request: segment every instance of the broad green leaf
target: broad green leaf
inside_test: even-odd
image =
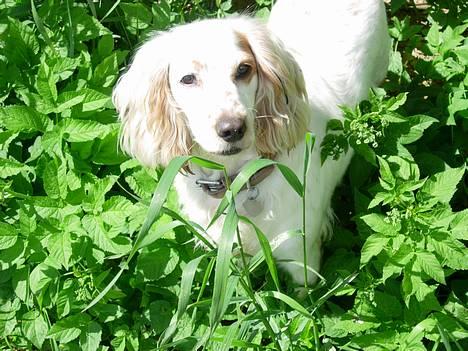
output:
[[[67,231],[63,231],[65,232],[54,233],[49,240],[49,246],[48,244],[50,255],[58,261],[65,269],[69,268],[70,259],[72,256],[72,242],[70,233]]]
[[[441,265],[436,256],[429,252],[416,252],[416,261],[421,267],[424,272],[431,277],[437,281],[441,283],[445,284],[445,277],[444,272]]]
[[[456,213],[450,224],[451,234],[457,239],[464,240],[468,240],[468,209],[463,210],[463,211]]]
[[[15,274],[12,278],[12,286],[17,297],[18,296],[21,300],[22,301],[26,301],[29,296],[28,282],[29,272],[29,268],[27,267],[23,267],[19,269],[16,269]]]
[[[61,121],[58,125],[59,129],[63,135],[64,139],[71,142],[80,142],[89,141],[93,140],[97,138],[102,138],[106,136],[112,130],[111,126],[102,124],[94,121],[88,120],[81,120],[68,118]]]
[[[397,223],[398,224],[393,224],[385,220],[386,218],[382,214],[373,213],[366,215],[360,217],[373,231],[387,235],[395,235],[400,229],[401,225]]]
[[[381,184],[383,188],[387,190],[391,190],[394,188],[396,181],[393,175],[393,173],[387,161],[383,158],[382,157],[378,157],[379,167],[380,177],[382,181]]]
[[[50,122],[48,118],[44,115],[27,106],[13,105],[4,107],[0,107],[0,122],[7,130],[16,131],[45,131]]]
[[[389,330],[381,332],[371,332],[368,334],[352,337],[351,343],[356,349],[367,350],[377,349],[382,350],[393,350],[397,344],[399,339],[398,333],[394,330]]]
[[[83,7],[72,6],[71,11],[71,23],[73,27],[74,37],[77,42],[85,41],[96,38],[100,36],[107,35],[110,33],[108,29],[101,24],[96,18],[88,14]]]
[[[164,277],[173,272],[177,266],[179,261],[179,253],[172,247],[166,243],[160,241],[156,248],[143,250],[139,255],[137,259],[136,272],[141,273],[145,281],[155,281]]]
[[[328,316],[323,317],[324,331],[325,334],[331,337],[344,337],[350,334],[356,334],[361,333],[367,330],[373,329],[379,326],[381,324],[377,321],[360,319],[359,316],[353,316],[349,314],[341,314],[343,315],[330,317]]]
[[[101,325],[94,321],[90,321],[84,328],[80,336],[79,343],[81,348],[80,349],[84,351],[94,351],[98,350],[102,337],[102,330]]]
[[[13,246],[16,242],[18,238],[18,233],[15,227],[9,224],[2,222],[0,222],[0,250],[3,250]]]
[[[118,64],[117,55],[114,51],[110,56],[106,57],[103,61],[96,66],[91,83],[96,87],[109,87],[113,85],[118,77],[119,69]]]
[[[448,203],[451,199],[455,192],[458,184],[462,178],[465,172],[465,167],[458,168],[449,168],[443,172],[437,173],[431,176],[425,183],[418,193],[418,199],[425,199],[429,198],[435,201],[443,203]]]
[[[110,96],[89,88],[85,88],[87,89],[84,89],[85,97],[83,101],[83,105],[82,110],[84,112],[89,111],[93,111],[98,110],[106,106],[110,105],[111,100]]]
[[[409,144],[419,140],[422,136],[425,130],[438,121],[438,120],[432,117],[424,115],[415,115],[407,118],[407,120],[410,126],[410,130],[399,138],[399,142],[403,144]]]
[[[362,267],[369,262],[371,258],[379,254],[386,246],[390,238],[379,234],[373,234],[367,238],[363,246],[361,253],[361,258],[360,263]]]
[[[102,212],[102,207],[105,201],[105,196],[111,189],[114,185],[117,180],[117,176],[107,176],[107,177],[99,179],[87,189],[88,194],[86,203],[82,204],[84,209],[89,212]]]
[[[27,166],[14,160],[0,158],[0,178],[7,178],[18,174],[25,170],[29,170],[31,169]]]
[[[55,77],[51,69],[46,62],[42,62],[39,68],[38,73],[36,79],[36,87],[37,91],[42,98],[48,101],[55,102],[58,96]]]
[[[396,97],[392,97],[386,102],[386,106],[387,110],[392,111],[396,111],[397,109],[405,104],[407,99],[407,92],[406,92],[398,94]]]
[[[58,96],[56,104],[58,106],[54,109],[56,113],[61,113],[83,102],[85,98],[85,93],[83,92],[70,91],[66,91],[61,93]]]
[[[36,310],[32,310],[22,315],[22,328],[24,335],[36,348],[41,349],[47,335],[49,329],[46,321],[42,315]]]
[[[46,288],[50,283],[58,277],[58,271],[54,268],[44,263],[40,263],[32,270],[29,279],[29,283],[31,291],[36,294],[40,292],[41,290]]]
[[[80,336],[81,332],[81,327],[87,326],[90,321],[90,317],[86,314],[82,313],[67,317],[56,322],[50,329],[48,334],[48,338],[52,338],[56,340],[62,344],[66,344],[72,341]]]
[[[8,28],[7,37],[2,51],[9,61],[13,62],[20,67],[28,67],[36,62],[37,62],[37,56],[40,46],[38,41],[31,26],[27,25],[26,21],[23,22],[8,16]]]
[[[48,162],[45,168],[43,176],[44,188],[48,196],[54,199],[65,198],[67,194],[67,184],[66,169],[66,165],[64,161],[59,161],[56,157]]]
[[[143,248],[153,243],[160,238],[166,234],[173,231],[175,228],[185,225],[181,222],[177,220],[167,223],[157,223],[148,233],[138,245],[138,249]]]
[[[124,12],[126,21],[130,27],[133,33],[135,29],[143,29],[147,28],[152,21],[152,16],[150,11],[141,3],[123,3],[123,2],[119,5],[123,12]]]
[[[429,44],[433,47],[438,47],[440,44],[440,28],[438,24],[439,23],[434,22],[431,27],[427,34],[426,39]]]
[[[102,218],[91,215],[85,215],[82,219],[83,228],[85,229],[89,236],[92,240],[93,244],[104,251],[112,253],[117,255],[122,256],[130,252],[131,247],[129,239],[127,237],[119,236],[115,238],[109,232],[105,227]]]
[[[173,314],[174,305],[168,301],[164,300],[157,300],[159,301],[154,301],[150,303],[149,310],[149,314],[151,325],[155,333],[160,334],[167,328],[170,323],[171,318]]]
[[[133,208],[133,204],[129,200],[122,196],[113,196],[103,204],[101,217],[105,223],[114,226],[118,226],[125,222],[127,217],[132,213]]]

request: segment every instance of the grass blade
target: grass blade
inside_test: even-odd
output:
[[[308,318],[313,319],[314,317],[298,302],[289,296],[277,291],[268,291],[260,293],[262,296],[275,298],[285,303],[295,310],[303,315]]]
[[[288,231],[278,236],[271,242],[269,242],[270,247],[272,251],[273,252],[286,241],[291,238],[302,235],[302,231],[298,230],[294,230],[296,231]],[[251,258],[249,264],[249,271],[251,272],[257,268],[265,259],[265,256],[263,251],[264,250],[260,251]]]
[[[225,301],[227,294],[228,280],[230,268],[230,263],[232,252],[232,246],[234,241],[238,220],[234,202],[232,200],[232,193],[228,192],[227,196],[231,196],[231,200],[223,227],[220,243],[219,243],[217,259],[215,269],[214,287],[212,303],[209,316],[211,333],[214,331],[222,316],[225,305]]]
[[[174,179],[177,174],[190,158],[189,156],[175,158],[171,161],[163,173],[154,193],[148,211],[148,213],[138,235],[134,245],[128,257],[127,262],[130,261],[137,251],[141,243],[144,239],[155,220],[160,216],[162,207],[166,200],[170,189],[174,181]]]
[[[266,159],[259,159],[250,161],[245,165],[229,187],[234,197],[238,194],[251,177],[260,170],[271,165],[276,165],[279,170],[295,192],[300,196],[302,196],[303,191],[302,185],[298,178],[292,170],[286,166],[274,161]],[[214,215],[208,227],[209,227],[219,218],[229,205],[229,203],[226,198],[223,198]]]
[[[51,40],[48,34],[38,13],[34,3],[34,0],[31,0],[31,10],[34,21],[38,30],[43,37],[48,46],[54,51],[55,51],[55,49]]]
[[[125,269],[127,268],[127,265],[121,265],[121,267],[119,271],[118,272],[103,290],[81,311],[83,312],[87,311],[89,309],[99,302],[109,291],[114,285],[120,277]]]
[[[171,222],[159,225],[153,232],[149,232],[139,243],[137,247],[137,250],[141,249],[153,243],[160,238],[165,234],[174,229],[181,226],[185,226],[183,225],[185,224],[177,220]]]
[[[164,333],[163,338],[159,346],[164,345],[172,336],[176,330],[177,324],[183,314],[186,310],[190,297],[191,293],[191,289],[195,275],[197,267],[201,261],[206,255],[202,255],[190,261],[186,266],[183,271],[181,281],[181,285],[179,298],[178,305],[176,313],[172,318],[168,327]]]
[[[271,276],[278,291],[280,291],[280,285],[275,262],[273,256],[271,247],[268,240],[263,232],[249,219],[245,217],[239,217],[239,219],[251,225],[254,229],[260,244],[263,254],[264,258],[266,262]]]

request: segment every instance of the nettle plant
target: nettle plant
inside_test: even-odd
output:
[[[45,2],[13,1],[0,4],[0,347],[4,349],[85,350],[195,350],[202,347],[207,350],[414,349],[466,349],[466,287],[468,215],[464,177],[466,169],[467,97],[468,75],[466,5],[457,1],[436,1],[425,11],[399,0],[389,4],[390,32],[393,38],[389,76],[382,89],[370,92],[369,99],[355,108],[343,109],[344,122],[331,121],[323,145],[313,145],[313,136],[307,135],[306,166],[311,147],[321,148],[322,162],[330,162],[352,147],[356,153],[344,186],[336,193],[334,238],[326,245],[321,280],[300,303],[293,289],[279,277],[269,243],[256,227],[262,251],[248,260],[235,243],[237,222],[255,224],[235,213],[235,195],[252,172],[273,162],[265,159],[249,164],[231,186],[216,215],[225,217],[223,241],[215,248],[206,237],[204,229],[181,216],[171,187],[173,178],[189,158],[176,158],[165,171],[145,169],[118,152],[118,126],[110,99],[112,88],[132,49],[152,32],[201,17],[223,16],[239,8],[239,2],[222,1],[94,2],[50,1]],[[304,195],[304,174],[296,175],[280,164],[279,169],[298,196]],[[257,0],[260,16],[266,16],[272,1]],[[190,161],[223,170],[222,165],[191,157]],[[291,228],[289,236],[302,234],[304,228]],[[207,249],[198,248],[193,237],[204,242]]]

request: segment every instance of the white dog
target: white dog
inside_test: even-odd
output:
[[[382,81],[387,71],[389,43],[384,5],[381,0],[348,0],[336,1],[278,0],[267,25],[248,17],[234,17],[218,20],[206,20],[180,26],[155,36],[141,46],[128,70],[119,80],[113,96],[122,124],[121,147],[147,166],[167,165],[174,156],[193,154],[224,164],[230,176],[234,177],[246,162],[262,157],[273,159],[288,166],[300,177],[303,171],[304,137],[307,129],[316,135],[316,145],[312,155],[308,181],[306,212],[307,265],[317,272],[319,268],[323,235],[330,223],[330,204],[333,191],[343,176],[351,157],[350,151],[337,161],[327,160],[322,166],[320,160],[320,144],[326,133],[327,120],[341,117],[340,105],[354,106],[367,96],[369,89]],[[288,231],[302,228],[302,200],[291,188],[277,169],[270,167],[259,172],[250,179],[251,190],[241,191],[235,199],[239,214],[250,217],[271,241]],[[184,212],[195,222],[207,227],[225,191],[221,173],[191,164],[189,173],[177,175],[176,186]],[[296,283],[304,283],[304,268],[296,261],[303,262],[303,243],[301,237],[292,237],[283,242],[274,252],[279,265],[289,272]],[[241,223],[239,228],[244,249],[248,253],[254,254],[259,248],[255,233],[249,225]],[[218,221],[207,232],[214,241],[219,241],[222,222]],[[318,277],[310,273],[307,279],[311,285]]]

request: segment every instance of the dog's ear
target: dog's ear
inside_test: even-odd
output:
[[[123,151],[136,158],[143,164],[147,166],[167,165],[170,160],[176,156],[188,154],[192,143],[189,131],[186,126],[184,115],[177,107],[170,90],[169,77],[169,58],[171,33],[169,32],[154,37],[143,45],[136,53],[130,67],[120,78],[113,92],[113,102],[117,110],[122,124],[120,139],[120,144]]]
[[[256,58],[258,77],[258,87],[256,101],[257,119],[256,117],[257,149],[260,154],[267,157],[271,157],[282,151],[292,149],[297,143],[303,139],[309,117],[306,88],[302,72],[294,57],[288,52],[281,41],[273,36],[263,24],[251,19],[242,19],[240,25],[235,27],[240,47],[248,46]]]

